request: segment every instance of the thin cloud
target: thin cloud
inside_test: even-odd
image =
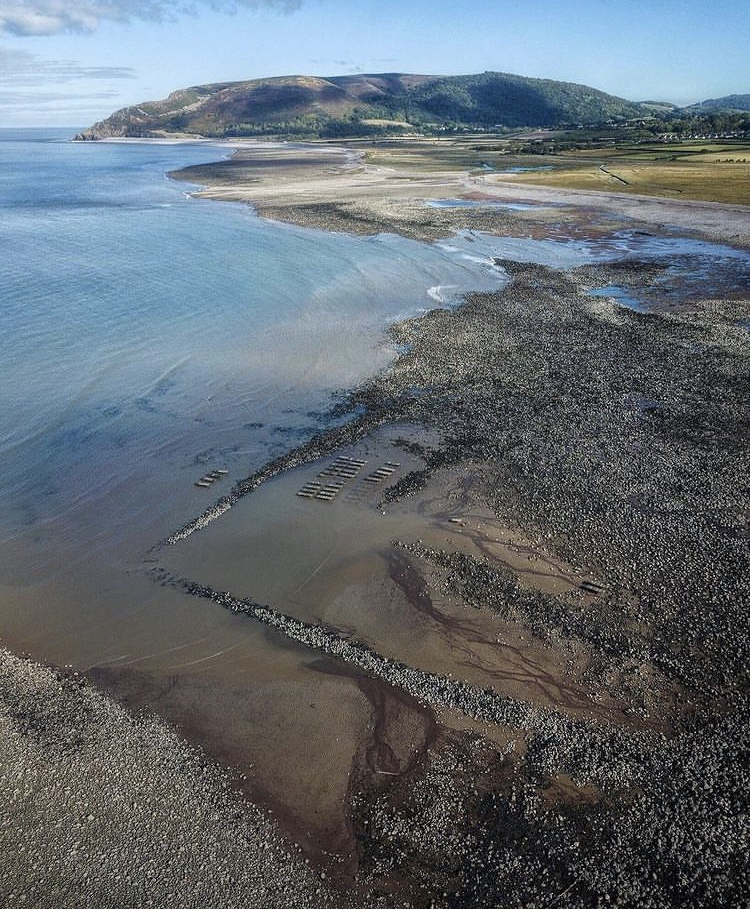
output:
[[[16,36],[48,36],[63,33],[93,33],[102,21],[126,22],[134,19],[158,21],[174,19],[182,15],[194,13],[201,6],[224,12],[235,12],[240,8],[274,8],[280,12],[289,13],[299,8],[304,0],[196,0],[192,3],[187,0],[11,0],[7,2],[0,1],[0,32]]]
[[[46,60],[25,50],[0,46],[0,85],[30,85],[66,83],[77,80],[118,80],[135,78],[135,72],[131,68],[114,66],[86,66],[72,60]]]
[[[339,74],[344,71],[349,74],[357,74],[365,72],[364,66],[360,63],[348,60],[328,60],[317,58],[309,58],[308,63],[316,67],[325,67],[330,71],[325,74],[329,76]]]
[[[117,97],[117,93],[110,91],[79,93],[49,92],[17,92],[0,90],[0,107],[21,107],[31,110],[37,109],[40,105],[53,104],[57,107],[61,101],[74,102],[95,100],[99,101],[110,100]]]

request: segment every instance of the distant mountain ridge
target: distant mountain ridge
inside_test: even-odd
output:
[[[337,138],[459,128],[480,129],[613,125],[639,119],[719,115],[750,111],[750,94],[735,94],[682,108],[663,101],[633,102],[581,84],[492,72],[470,75],[448,76],[389,73],[322,77],[297,75],[199,85],[173,92],[165,99],[124,108],[80,134],[77,138],[145,137],[169,134],[186,134],[216,137],[273,135],[293,137]]]
[[[723,111],[728,112],[750,112],[750,94],[734,94],[717,99],[710,99],[690,106],[684,109],[689,112],[699,114]]]
[[[451,76],[400,74],[346,75],[327,78],[300,75],[201,85],[173,92],[165,100],[149,102],[119,110],[84,132],[79,138],[134,137],[173,133],[187,133],[213,137],[274,134],[328,136],[364,135],[450,125],[487,128],[504,127],[552,127],[637,118],[649,114],[643,106],[584,85],[494,72],[473,75]]]

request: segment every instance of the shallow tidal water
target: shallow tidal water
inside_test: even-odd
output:
[[[91,582],[96,558],[104,563],[97,590],[112,582],[112,566],[126,564],[206,504],[207,492],[192,485],[208,468],[228,468],[228,478],[207,494],[215,494],[314,431],[336,394],[388,363],[394,352],[384,332],[389,321],[456,298],[462,290],[496,287],[504,278],[492,262],[388,236],[363,239],[297,229],[259,219],[248,206],[195,201],[165,173],[184,164],[213,160],[228,151],[207,145],[73,144],[68,133],[6,130],[0,136],[0,227],[3,343],[0,352],[3,382],[0,412],[0,561],[6,591],[50,581]],[[60,627],[75,619],[58,603],[47,626],[5,617],[4,634],[52,661],[76,661],[76,647],[61,647]],[[97,616],[107,613],[107,602],[99,602]]]
[[[721,286],[722,274],[748,275],[748,254],[692,240],[648,237],[625,232],[601,241],[543,241],[465,233],[431,245],[387,235],[363,238],[302,229],[259,219],[248,206],[191,199],[186,184],[168,180],[170,169],[211,161],[228,151],[206,144],[70,143],[71,131],[0,131],[0,301],[2,312],[0,428],[0,636],[6,645],[45,661],[85,671],[128,704],[156,709],[216,757],[245,770],[251,795],[271,806],[309,846],[346,844],[345,799],[353,756],[375,728],[392,753],[411,753],[429,737],[429,722],[416,707],[378,683],[358,678],[247,620],[153,582],[151,548],[241,479],[325,425],[324,413],[342,392],[389,362],[395,354],[385,330],[390,321],[458,301],[463,291],[497,289],[507,280],[495,257],[566,267],[627,257],[670,258],[685,287]],[[244,504],[211,529],[213,549],[201,549],[199,533],[174,558],[182,571],[194,566],[209,579],[243,580],[242,594],[274,597],[276,564],[307,572],[326,556],[329,536],[342,564],[358,531],[357,511],[344,507],[346,533],[331,528],[315,541],[322,553],[286,562],[275,535],[273,549],[256,525],[231,528],[259,517]],[[292,545],[306,547],[299,500],[290,492],[269,499],[277,529],[288,520]],[[266,572],[254,579],[245,573],[242,546],[268,546]],[[324,592],[301,604],[311,619],[326,618]],[[193,485],[207,470],[229,471],[208,490]],[[390,710],[402,732],[390,741],[383,720]],[[389,535],[371,528],[372,547],[381,549]],[[288,576],[278,590],[294,605]]]
[[[420,746],[428,732],[424,715],[401,698],[249,622],[153,582],[151,548],[241,478],[325,425],[322,415],[344,390],[388,363],[395,354],[385,331],[390,321],[454,301],[465,289],[496,287],[506,279],[492,261],[389,236],[357,238],[295,228],[259,219],[249,207],[193,200],[166,172],[189,164],[214,160],[228,150],[205,145],[71,144],[70,132],[0,132],[0,279],[2,312],[0,446],[0,639],[14,650],[84,672],[128,706],[156,710],[216,758],[244,773],[243,788],[268,807],[312,854],[346,848],[345,798],[354,757],[372,736],[389,742],[386,715],[397,718],[403,741],[392,740],[388,753]],[[229,472],[208,491],[193,484],[215,467]]]

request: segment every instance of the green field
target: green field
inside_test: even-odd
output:
[[[604,149],[585,149],[559,156],[544,156],[554,166],[552,170],[524,174],[524,181],[547,186],[601,190],[737,204],[750,204],[750,142],[691,142],[671,144],[639,144],[629,148],[616,146]]]
[[[367,163],[407,171],[426,171],[465,170],[489,173],[507,171],[514,167],[533,168],[514,176],[515,181],[553,187],[597,190],[750,205],[750,141],[737,140],[676,142],[672,143],[626,141],[607,145],[603,139],[582,143],[582,147],[556,152],[554,147],[567,144],[555,138],[561,134],[546,134],[493,137],[454,137],[442,139],[407,138],[353,141],[346,144],[365,151]],[[546,153],[527,153],[535,144]]]

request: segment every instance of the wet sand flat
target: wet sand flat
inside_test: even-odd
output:
[[[596,190],[575,190],[545,187],[523,182],[523,174],[429,169],[423,157],[415,165],[405,153],[402,166],[369,165],[362,150],[324,146],[325,158],[319,145],[287,149],[239,148],[230,161],[176,171],[172,176],[205,185],[196,195],[212,199],[249,202],[264,216],[309,226],[360,233],[377,233],[385,229],[422,239],[435,239],[472,224],[477,229],[545,236],[564,230],[570,235],[602,232],[627,222],[637,222],[654,230],[677,230],[746,247],[750,244],[750,217],[747,206],[622,194]],[[501,213],[476,211],[423,209],[425,200],[456,198],[527,204],[531,210]]]
[[[427,671],[463,677],[477,685],[492,685],[503,693],[545,704],[553,703],[582,716],[598,714],[601,708],[589,698],[585,687],[566,677],[565,663],[570,653],[554,654],[523,635],[523,625],[499,624],[496,616],[467,608],[461,600],[431,589],[407,550],[394,543],[419,544],[482,556],[510,567],[528,585],[585,603],[589,595],[579,589],[583,579],[573,568],[545,554],[521,535],[455,505],[452,519],[445,500],[457,478],[436,479],[428,494],[416,495],[401,503],[382,503],[383,490],[422,465],[420,461],[393,443],[414,428],[398,427],[366,437],[359,446],[337,450],[330,457],[271,479],[202,531],[162,551],[160,562],[166,572],[269,605],[302,620],[335,627],[387,656]],[[334,500],[300,497],[298,493],[314,482],[327,482],[326,471],[341,457],[365,461],[357,476],[344,481]],[[374,472],[398,463],[386,480],[372,482]]]
[[[482,792],[507,819],[519,785],[538,787],[539,803],[590,812],[616,792],[645,786],[649,795],[614,833],[639,872],[627,881],[635,903],[654,848],[647,845],[653,810],[698,772],[692,726],[699,712],[717,764],[731,763],[743,710],[737,675],[746,646],[736,615],[747,547],[731,530],[737,519],[742,422],[737,381],[746,369],[747,339],[739,323],[745,302],[716,300],[661,314],[639,312],[588,291],[623,268],[617,263],[565,271],[505,262],[512,283],[500,293],[470,295],[463,307],[395,325],[392,332],[405,351],[391,369],[352,393],[352,408],[367,407],[343,435],[335,430],[258,483],[251,477],[226,508],[177,533],[161,554],[163,577],[205,601],[259,621],[413,695],[439,716],[437,739],[419,762],[386,784],[363,780],[350,805],[359,848],[355,887],[397,887],[412,900],[433,887],[450,855],[456,869],[450,897],[470,906],[488,886],[496,899],[517,889],[500,858],[465,876],[478,835],[496,843],[494,813],[475,824]],[[398,462],[405,450],[411,456],[376,494],[354,494],[364,478],[348,478],[330,500],[296,496],[326,481],[326,470],[343,458],[382,464]],[[540,807],[532,813],[535,845],[525,867],[551,866],[544,848],[551,818]],[[541,889],[548,900],[568,886],[573,844],[568,832],[554,887]],[[715,796],[713,781],[688,803],[696,820]],[[710,438],[726,471],[720,480],[700,452]],[[447,810],[453,819],[440,849],[435,845],[431,826]],[[706,507],[727,509],[708,535],[702,516]],[[700,378],[685,367],[694,345],[703,352]],[[667,901],[683,899],[671,875],[661,885]],[[707,873],[695,855],[680,860],[679,867]],[[423,820],[403,832],[416,811]]]
[[[89,666],[89,678],[133,710],[155,710],[209,757],[231,769],[230,782],[251,802],[269,809],[281,829],[339,889],[330,899],[367,906],[476,907],[491,905],[731,905],[740,900],[747,878],[748,829],[741,823],[736,781],[747,736],[747,496],[747,305],[740,293],[665,307],[628,308],[599,287],[651,285],[659,269],[624,252],[623,261],[569,269],[502,261],[510,282],[497,292],[470,294],[455,310],[435,310],[391,327],[400,354],[391,367],[351,391],[335,414],[346,421],[251,475],[143,554],[133,569],[162,609],[152,656],[127,661],[116,636]],[[400,232],[432,240],[458,227],[545,236],[604,236],[624,223],[673,235],[678,230],[742,245],[748,238],[746,209],[540,190],[446,171],[412,176],[369,167],[347,152],[291,150],[282,153],[248,150],[224,168],[227,187],[211,196],[251,202],[272,216],[330,229]],[[426,199],[459,197],[540,203],[535,210],[430,209]],[[307,879],[299,893],[319,895]]]

